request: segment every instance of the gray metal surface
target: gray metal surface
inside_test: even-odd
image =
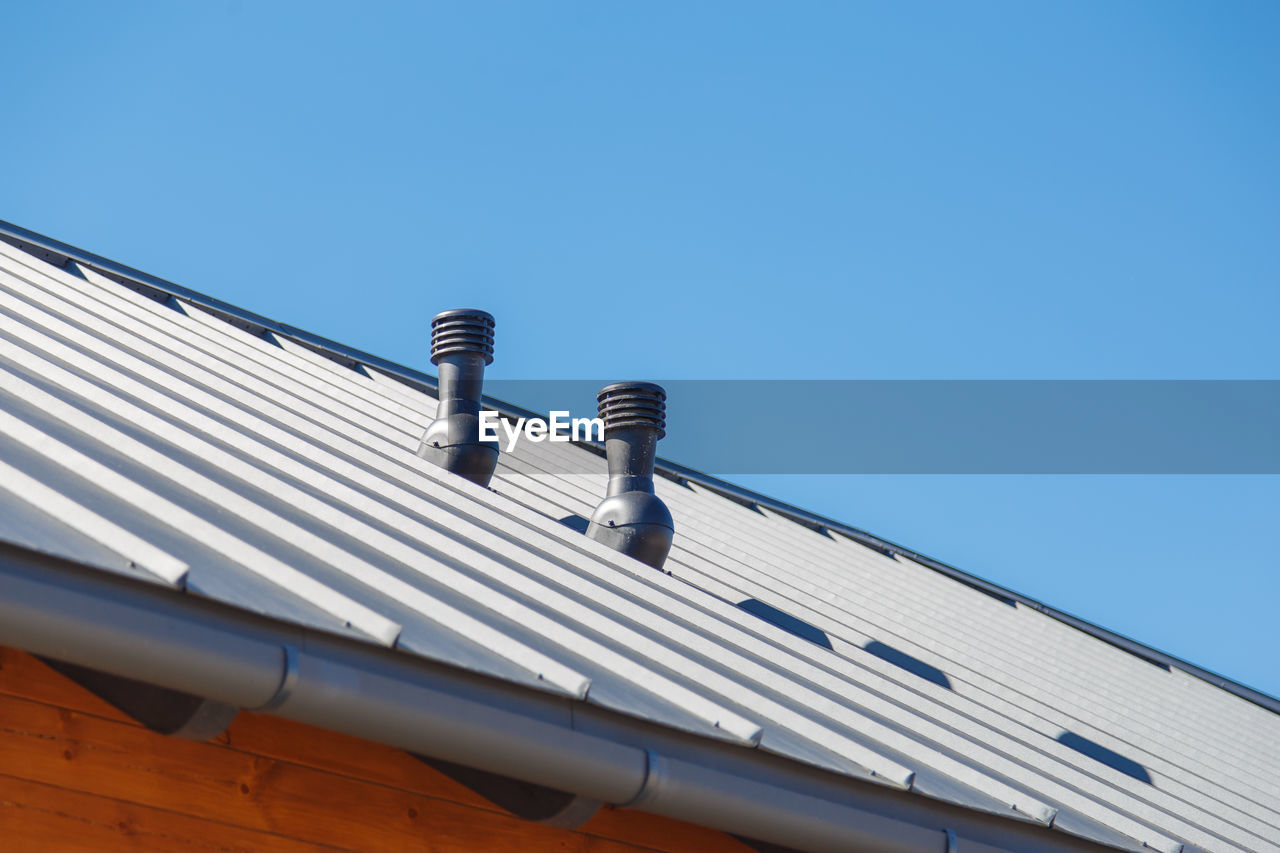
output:
[[[1280,713],[1280,699],[1053,607],[1030,596],[1000,586],[844,522],[825,517],[659,457],[655,470],[680,482],[691,482],[748,507],[768,509],[821,533],[839,533],[886,555],[905,557],[1006,602],[1023,604],[1150,662],[1190,673],[1267,709]],[[173,297],[211,312],[236,327],[260,336],[278,336],[282,343],[298,343],[336,363],[359,369],[374,368],[374,377],[385,375],[435,397],[438,386],[437,377],[263,316],[0,219],[0,240],[62,268],[70,260],[99,271],[130,288],[160,301]],[[503,401],[487,398],[488,406],[515,419],[539,414]]]
[[[607,476],[562,475],[558,454],[592,453],[575,446],[525,443],[502,458],[489,491],[428,464],[414,455],[423,427],[435,416],[435,398],[371,367],[345,367],[286,337],[247,331],[186,301],[149,299],[85,266],[61,268],[0,243],[0,539],[308,628],[341,635],[656,723],[660,726],[895,789],[1122,847],[1280,850],[1280,716],[1187,673],[1154,665],[1031,607],[994,597],[921,564],[729,499],[705,486],[659,478],[656,490],[678,521],[664,575],[604,547],[557,521],[569,515],[590,516]],[[809,639],[781,626],[806,622]]]

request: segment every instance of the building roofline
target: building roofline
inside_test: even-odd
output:
[[[908,853],[957,848],[1009,853],[1081,853],[1114,847],[1137,851],[1139,843],[1096,826],[1088,833],[1017,815],[992,813],[807,766],[762,751],[671,730],[623,714],[355,640],[289,624],[143,580],[110,574],[19,546],[0,544],[0,645],[252,711],[266,713],[595,800],[684,820],[786,848],[836,851],[852,847]]]
[[[660,457],[655,464],[655,471],[671,479],[691,482],[738,503],[764,508],[817,531],[837,533],[889,556],[902,556],[1007,603],[1024,605],[1155,665],[1179,670],[1280,715],[1280,699],[1079,617],[858,528],[803,509]],[[267,332],[289,339],[348,367],[370,367],[433,395],[438,391],[436,377],[269,318],[0,219],[0,240],[61,267],[72,259],[155,299],[177,298],[215,314],[234,325],[260,335]],[[507,418],[531,417],[537,414],[519,406],[486,396],[485,401]],[[602,443],[578,441],[579,445],[603,454]]]

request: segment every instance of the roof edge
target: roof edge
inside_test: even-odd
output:
[[[961,839],[979,849],[1010,853],[1095,851],[1112,847],[1065,829],[1016,820],[807,767],[753,749],[665,731],[653,724],[556,696],[353,640],[291,625],[145,581],[104,573],[81,564],[11,545],[0,545],[0,644],[253,711],[263,712],[571,793],[687,821],[790,848],[837,851],[854,847],[908,853],[941,850],[947,838]]]
[[[1280,699],[1074,615],[863,530],[736,485],[684,465],[658,458],[654,470],[670,479],[690,481],[735,502],[763,507],[814,530],[835,532],[887,555],[904,557],[1005,602],[1022,604],[1157,666],[1179,670],[1279,715]],[[0,240],[60,267],[73,260],[155,297],[174,297],[209,311],[238,326],[260,334],[267,332],[285,337],[348,367],[368,366],[435,396],[438,382],[434,376],[272,319],[0,219]],[[529,418],[538,414],[513,404],[486,396],[484,400],[502,415],[512,418]],[[603,455],[601,442],[573,442]]]

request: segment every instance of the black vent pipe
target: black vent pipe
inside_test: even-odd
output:
[[[593,512],[587,532],[589,537],[658,569],[662,567],[672,545],[675,525],[668,509],[655,493],[653,478],[657,441],[665,435],[665,390],[654,383],[634,382],[609,385],[598,393],[599,416],[603,420],[609,479],[606,497]]]
[[[418,456],[483,486],[487,486],[495,470],[498,456],[497,442],[481,442],[479,424],[484,368],[493,361],[495,320],[488,312],[474,309],[456,309],[437,314],[432,321],[431,362],[438,366],[438,417],[427,427],[418,450]]]

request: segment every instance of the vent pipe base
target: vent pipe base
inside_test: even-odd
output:
[[[587,531],[588,537],[661,570],[670,549],[674,535],[674,523],[668,508],[655,494],[653,477],[657,442],[665,433],[665,391],[657,384],[636,382],[609,385],[598,394],[599,414],[604,421],[609,480],[606,497],[593,512]]]

